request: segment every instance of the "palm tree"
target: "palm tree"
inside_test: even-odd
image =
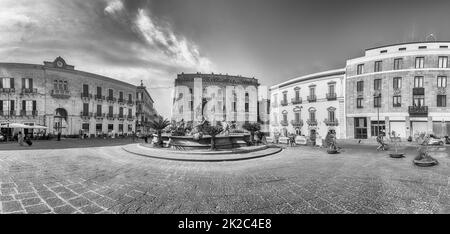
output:
[[[253,123],[247,122],[243,124],[242,128],[250,132],[250,141],[253,145],[254,134],[255,132],[260,130],[261,128],[260,124],[256,122],[257,123]]]
[[[161,133],[162,135],[162,130],[166,128],[166,127],[170,125],[170,121],[168,119],[164,119],[162,116],[158,116],[154,120],[150,122],[150,127],[156,131],[157,133],[158,141],[156,145],[157,147],[161,147],[163,143],[162,140]]]
[[[220,134],[223,130],[223,128],[221,124],[219,123],[215,126],[211,126],[209,122],[205,122],[201,127],[201,130],[203,133],[211,136],[211,146],[210,150],[216,150],[215,142],[216,138],[216,135]]]

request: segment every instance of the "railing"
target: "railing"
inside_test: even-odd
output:
[[[2,110],[4,111],[0,111],[0,116],[16,116],[16,111],[14,110]]]
[[[38,111],[36,110],[29,111],[25,110],[20,110],[20,115],[23,116],[36,116],[38,115]]]
[[[303,125],[303,120],[301,119],[297,121],[295,120],[291,120],[291,125],[295,127],[302,127]]]
[[[127,115],[126,118],[127,120],[132,121],[134,119],[133,115]]]
[[[123,114],[118,114],[118,119],[124,119],[125,118]]]
[[[106,100],[110,102],[114,102],[117,100],[115,99],[117,98],[108,96],[107,98],[106,96]]]
[[[338,124],[338,120],[336,119],[331,119],[333,120],[327,119],[324,120],[325,125],[330,126],[337,126]]]
[[[22,93],[25,94],[33,94],[37,93],[37,88],[22,88]]]
[[[106,116],[108,120],[111,120],[115,118],[115,115],[113,114],[108,113],[107,116]]]
[[[119,104],[125,104],[126,101],[122,98],[119,98],[118,101]]]
[[[89,118],[93,116],[93,113],[91,112],[86,112],[82,111],[81,113],[80,111],[80,117],[85,118]]]
[[[288,126],[288,121],[283,120],[279,122],[281,123],[280,124],[283,126]]]
[[[105,100],[105,96],[100,95],[96,94],[97,95],[94,95],[95,100],[100,101],[101,101]]]
[[[14,93],[15,92],[15,88],[0,88],[0,93]]]
[[[311,126],[316,126],[318,124],[316,119],[308,119],[307,122],[308,125]]]
[[[410,116],[420,117],[424,117],[428,116],[428,106],[410,106],[409,105],[408,110]]]
[[[332,100],[336,100],[337,98],[337,94],[335,93],[328,93],[327,92],[326,97],[328,101]]]
[[[316,102],[317,98],[316,95],[311,95],[307,96],[308,103],[309,102]]]
[[[287,106],[288,104],[287,100],[283,100],[280,102],[281,106]]]
[[[70,98],[70,92],[68,90],[64,90],[56,89],[51,91],[51,96],[52,96],[56,98]]]
[[[134,104],[133,100],[128,100],[127,103],[128,105],[132,106]]]
[[[92,98],[92,94],[87,93],[83,93],[82,91],[81,96],[81,98],[84,99],[91,99]]]
[[[297,104],[301,104],[302,102],[302,98],[298,97],[300,98],[293,98],[291,99],[291,103],[295,105]]]
[[[96,119],[97,118],[104,118],[105,117],[105,113],[97,112],[95,114]]]

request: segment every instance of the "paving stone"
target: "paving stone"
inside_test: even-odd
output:
[[[38,204],[40,205],[36,205],[25,207],[26,212],[29,214],[41,214],[51,212],[51,209],[47,206],[44,204]]]
[[[54,212],[58,214],[71,214],[77,212],[77,210],[71,206],[69,205],[66,205],[62,206],[54,208]]]
[[[51,197],[53,198],[45,198],[46,203],[50,206],[52,207],[56,207],[61,206],[67,204],[64,201],[56,197]]]
[[[14,195],[15,199],[20,200],[30,198],[34,198],[39,196],[36,193],[32,192],[29,193],[23,193]]]
[[[10,212],[14,212],[18,211],[23,210],[23,209],[19,201],[8,201],[6,202],[2,202],[2,208],[3,212],[8,213]]]
[[[24,199],[20,202],[22,202],[22,205],[26,207],[27,206],[35,205],[40,203],[43,201],[39,198],[26,198],[28,199]]]
[[[66,192],[58,194],[60,197],[66,200],[67,200],[77,197],[78,195],[72,192]]]
[[[0,201],[10,201],[14,199],[13,196],[9,195],[4,195],[6,196],[1,195],[0,197]]]
[[[79,208],[77,207],[81,207],[91,204],[91,202],[87,199],[82,197],[78,197],[74,198],[67,201],[73,206]]]
[[[98,213],[102,211],[103,211],[103,209],[95,205],[87,205],[89,206],[85,206],[81,208],[80,207],[80,211],[86,214],[93,214]]]

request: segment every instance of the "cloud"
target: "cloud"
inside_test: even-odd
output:
[[[137,4],[129,4],[119,0],[97,0],[93,1],[77,0],[44,0],[38,1],[16,0],[2,0],[0,7],[0,52],[1,62],[12,62],[41,64],[43,60],[50,61],[58,56],[62,56],[66,61],[77,69],[112,77],[137,85],[142,80],[149,89],[156,103],[157,110],[168,117],[170,110],[170,101],[167,97],[167,92],[172,86],[177,73],[198,71],[203,72],[210,72],[214,70],[214,65],[209,58],[202,55],[200,47],[184,36],[176,33],[171,25],[150,14],[151,10]]]

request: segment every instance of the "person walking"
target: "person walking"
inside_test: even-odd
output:
[[[377,137],[376,139],[379,144],[381,144],[377,147],[377,151],[381,150],[385,151],[383,150],[387,150],[385,148],[385,143],[383,141],[383,134],[384,133],[380,132]]]
[[[23,133],[19,131],[18,136],[18,142],[20,146],[23,146],[24,138],[23,134],[21,134]]]

